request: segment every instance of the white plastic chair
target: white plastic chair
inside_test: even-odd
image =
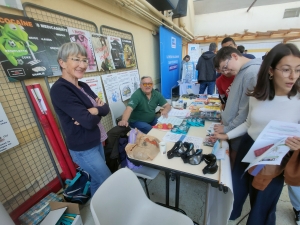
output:
[[[147,179],[150,180],[154,180],[160,171],[149,167],[143,166],[138,168],[132,169],[132,170],[138,178],[144,181],[144,184],[148,198],[150,199],[150,196],[147,183]]]
[[[188,217],[178,212],[161,206],[156,204],[147,198],[143,189],[135,174],[127,168],[123,168],[113,174],[101,185],[92,198],[90,205],[92,215],[96,225],[171,225],[194,225],[193,221]]]

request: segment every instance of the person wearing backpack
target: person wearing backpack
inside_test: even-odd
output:
[[[101,141],[107,137],[104,129],[100,122],[101,118],[109,113],[109,108],[107,104],[101,101],[86,83],[77,80],[82,78],[88,66],[88,62],[87,53],[84,47],[76,43],[69,42],[62,45],[59,49],[57,58],[63,76],[55,82],[50,91],[51,100],[62,126],[65,135],[68,148],[73,161],[85,171],[89,173],[91,177],[91,183],[90,187],[92,196],[103,182],[111,175],[111,173],[105,162],[104,150]]]

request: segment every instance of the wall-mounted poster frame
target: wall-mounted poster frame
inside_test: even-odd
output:
[[[121,38],[122,43],[125,47],[126,43],[125,45],[126,41],[128,43],[128,47],[129,49],[131,48],[133,56],[135,60],[135,66],[128,65],[130,64],[128,63],[124,63],[126,64],[126,68],[138,69],[138,65],[135,48],[134,41],[134,39],[132,33],[122,30],[111,27],[105,25],[101,25],[103,26],[100,26],[100,33],[104,35],[109,36],[117,37]],[[126,62],[126,54],[124,57]],[[127,41],[131,41],[131,43],[129,42]]]

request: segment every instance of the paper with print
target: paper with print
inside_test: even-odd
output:
[[[112,73],[114,74],[106,74],[101,76],[106,94],[107,100],[109,104],[118,103],[116,102],[121,102],[121,97],[119,89],[119,84],[117,81],[118,77],[116,73]]]
[[[134,90],[133,84],[132,84],[130,75],[127,70],[122,72],[115,73],[117,74],[117,80],[119,84],[119,87],[121,95],[122,101],[124,101],[130,98],[134,91],[133,88]]]
[[[76,28],[68,27],[68,30],[71,43],[72,42],[76,42],[81,45],[86,49],[87,53],[88,63],[88,67],[86,71],[87,72],[92,72],[97,71],[96,59],[95,58],[91,40],[91,36],[90,32]]]
[[[133,88],[133,92],[135,92],[140,86],[140,76],[137,69],[135,70],[133,70],[127,71],[130,77]]]
[[[168,115],[169,116],[182,117],[186,117],[190,115],[190,111],[186,109],[182,110],[180,110],[172,108],[169,112]]]
[[[158,118],[158,122],[161,123],[169,124],[169,123],[173,125],[173,126],[176,125],[180,125],[183,121],[183,119],[175,117],[171,117],[165,118],[162,116],[161,116]]]
[[[110,45],[108,41],[107,36],[101,34],[95,33],[91,33],[91,38],[94,51],[99,71],[104,71],[113,70],[115,69],[112,57],[111,56],[111,52]]]
[[[271,120],[263,130],[258,137],[242,161],[243,162],[247,162],[252,163],[256,158],[254,151],[258,149],[262,148],[271,144],[275,144],[282,140],[284,138],[298,136],[299,138],[300,134],[300,124]],[[272,148],[267,151],[268,153]]]
[[[104,97],[104,92],[102,84],[100,77],[101,76],[97,76],[93,77],[85,77],[78,80],[87,83],[90,87],[91,89],[102,101],[106,103],[105,96]]]
[[[202,146],[203,140],[204,139],[199,137],[193,136],[186,136],[183,140],[182,142],[187,142],[192,143],[194,144],[194,148],[195,150],[197,149],[201,149],[203,145]]]
[[[176,134],[171,132],[167,132],[163,138],[163,141],[168,142],[175,142],[179,141],[182,135],[183,134]]]
[[[286,137],[284,138],[283,138],[269,149],[264,153],[256,158],[253,162],[251,162],[245,171],[246,171],[250,168],[257,165],[280,165],[282,160],[285,155],[289,152],[290,148],[287,146],[285,144]]]

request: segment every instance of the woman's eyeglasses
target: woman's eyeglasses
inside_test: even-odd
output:
[[[282,72],[282,76],[286,78],[287,77],[289,77],[292,73],[293,71],[295,75],[299,77],[300,75],[300,68],[295,69],[289,68],[285,68],[281,69],[275,68],[275,69],[280,71]]]
[[[153,83],[143,83],[141,84],[145,87],[152,87],[153,85]]]
[[[83,64],[88,64],[89,60],[88,62],[88,59],[84,59],[74,58],[68,58],[70,59],[77,64],[80,64],[80,62],[83,62]]]

